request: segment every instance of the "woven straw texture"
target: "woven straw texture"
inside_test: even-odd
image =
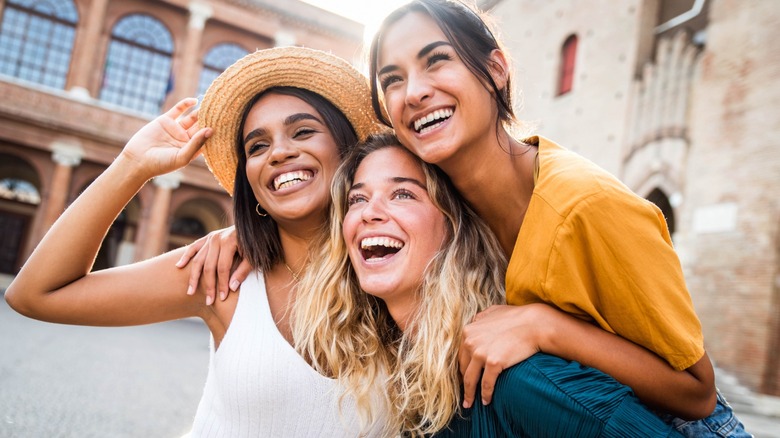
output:
[[[283,86],[297,87],[315,92],[328,100],[344,113],[353,126],[360,140],[364,140],[369,135],[384,129],[377,120],[371,107],[370,92],[367,78],[344,60],[336,56],[322,51],[299,47],[281,47],[270,49],[259,50],[240,59],[223,72],[211,85],[206,93],[199,110],[199,125],[213,128],[213,135],[206,141],[203,152],[207,165],[222,187],[232,196],[237,160],[235,149],[240,122],[248,104],[254,96],[272,87]]]

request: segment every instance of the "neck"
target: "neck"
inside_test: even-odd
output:
[[[285,270],[292,271],[293,277],[302,275],[308,259],[309,245],[312,240],[316,238],[317,231],[302,233],[294,233],[287,229],[280,226],[279,231],[280,239],[284,257]]]
[[[409,326],[412,318],[419,304],[416,300],[405,299],[403,300],[384,300],[390,315],[400,329],[405,333]]]
[[[458,163],[447,163],[440,168],[448,175],[456,188],[469,204],[488,225],[497,237],[507,257],[511,254],[533,191],[533,171],[536,148],[519,142],[502,129],[498,135],[470,147],[460,156]]]

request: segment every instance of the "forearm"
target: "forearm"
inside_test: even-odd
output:
[[[613,377],[620,382],[632,388],[640,400],[651,408],[666,412],[685,419],[703,418],[711,413],[715,405],[715,389],[712,368],[706,355],[696,364],[687,370],[681,371],[674,370],[668,363],[652,352],[625,339],[601,329],[591,324],[550,308],[541,308],[546,322],[539,325],[541,331],[540,344],[542,351],[595,368]]]
[[[147,179],[140,171],[121,156],[86,189],[66,210],[46,234],[27,261],[6,292],[6,299],[14,308],[23,313],[35,307],[36,303],[46,298],[48,294],[86,275],[90,270],[104,237],[116,217],[142,186]]]

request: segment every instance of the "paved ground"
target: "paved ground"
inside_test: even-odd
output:
[[[763,415],[750,412],[737,412],[738,417],[740,418],[745,426],[747,432],[751,433],[757,438],[780,438],[780,417]]]
[[[94,328],[49,324],[27,319],[10,310],[0,294],[0,415],[0,437],[12,438],[63,437],[128,437],[180,437],[189,430],[206,377],[208,362],[208,330],[198,321],[179,321],[149,326],[125,328]]]
[[[189,430],[206,377],[208,358],[208,331],[199,321],[179,321],[149,326],[125,328],[93,328],[48,324],[27,319],[10,310],[0,296],[0,423],[0,437],[7,438],[91,437],[142,438],[152,437],[179,438]],[[759,438],[780,438],[780,401],[757,398],[719,370],[718,384],[749,431]],[[766,414],[767,410],[777,412],[775,416]]]
[[[780,398],[756,395],[739,384],[734,377],[716,368],[716,383],[721,391],[725,396],[744,425],[747,432],[752,433],[757,438],[780,438]]]

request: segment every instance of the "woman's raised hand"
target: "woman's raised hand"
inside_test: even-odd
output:
[[[128,142],[118,158],[136,167],[141,174],[148,178],[168,173],[185,166],[196,156],[204,142],[212,133],[211,128],[197,126],[197,111],[186,112],[197,104],[197,98],[187,98],[180,101],[172,108],[147,124],[134,134]]]

